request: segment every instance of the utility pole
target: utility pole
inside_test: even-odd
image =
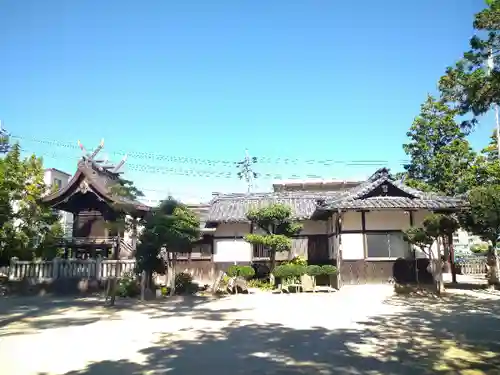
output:
[[[10,134],[7,130],[3,128],[3,125],[1,119],[0,122],[0,154],[4,154],[9,152],[10,148],[9,140]]]
[[[496,131],[497,141],[497,145],[498,161],[500,164],[500,127],[499,112],[499,108],[498,103],[494,102],[495,118]],[[490,75],[494,73],[495,63],[494,59],[493,50],[490,48],[489,54],[487,62],[487,73]],[[495,259],[496,269],[496,273],[495,278],[498,282],[499,279],[500,263],[498,256],[498,252],[496,246],[493,250],[493,255]]]
[[[250,193],[253,188],[253,183],[254,179],[258,177],[258,173],[254,172],[252,168],[253,164],[257,163],[257,157],[250,157],[247,148],[245,151],[245,157],[243,161],[237,162],[237,166],[239,170],[237,174],[240,179],[244,179],[247,184],[247,192]]]

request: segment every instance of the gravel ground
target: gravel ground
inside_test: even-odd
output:
[[[393,297],[391,286],[359,286],[345,288],[335,293],[273,295],[265,293],[233,296],[216,300],[205,298],[175,298],[142,304],[119,300],[117,308],[106,308],[102,301],[94,299],[14,298],[0,300],[0,355],[1,373],[10,375],[61,374],[68,375],[189,374],[351,374],[500,374],[498,358],[500,351],[500,295],[482,290],[455,291],[443,299],[422,297],[414,298]]]

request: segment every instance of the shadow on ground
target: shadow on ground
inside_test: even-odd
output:
[[[209,375],[214,374],[348,374],[352,375],[399,374],[465,374],[469,375],[486,374],[500,374],[500,300],[491,298],[479,290],[476,295],[451,295],[443,298],[417,297],[392,297],[386,303],[396,305],[406,311],[397,314],[378,316],[361,322],[350,328],[331,330],[320,328],[305,330],[292,329],[283,325],[261,325],[244,321],[234,321],[227,327],[219,331],[208,330],[200,331],[190,340],[178,340],[175,334],[162,336],[155,345],[141,351],[146,360],[141,364],[124,361],[106,361],[90,364],[85,370],[68,372],[64,375],[135,375],[148,373],[180,375],[201,373]],[[324,311],[334,317],[335,311]]]
[[[151,319],[157,319],[175,316],[180,317],[188,315],[193,319],[220,320],[224,315],[239,310],[218,310],[204,309],[203,306],[208,303],[214,301],[214,298],[208,297],[186,296],[188,297],[175,297],[144,302],[133,299],[119,299],[114,307],[107,306],[105,300],[101,298],[65,298],[43,297],[18,297],[0,299],[0,338],[8,336],[23,334],[31,334],[41,330],[73,326],[80,326],[94,323],[103,319],[122,319],[122,313],[138,312],[147,314]]]

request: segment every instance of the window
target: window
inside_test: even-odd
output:
[[[405,258],[409,256],[410,252],[410,246],[403,238],[403,234],[400,232],[394,232],[390,233],[380,233],[366,234],[367,248],[367,258],[397,258],[401,257]]]
[[[56,190],[60,190],[62,186],[62,180],[57,178],[54,178],[53,182],[53,186],[54,186],[58,189]]]
[[[253,257],[256,258],[269,258],[270,256],[270,252],[262,245],[253,245]]]

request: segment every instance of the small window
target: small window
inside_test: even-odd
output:
[[[367,258],[407,258],[410,254],[410,245],[405,241],[401,232],[394,232],[392,233],[382,233],[366,234],[367,246]]]
[[[60,190],[62,186],[62,180],[60,179],[54,178],[53,182],[53,186],[54,186],[58,189],[56,190]]]

